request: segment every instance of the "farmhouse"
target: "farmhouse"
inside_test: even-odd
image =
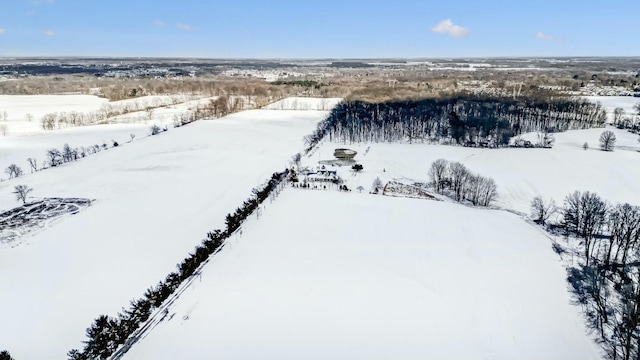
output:
[[[317,171],[312,173],[308,173],[306,180],[310,182],[324,182],[339,183],[341,178],[337,175],[337,171],[333,170],[322,169],[318,169]]]

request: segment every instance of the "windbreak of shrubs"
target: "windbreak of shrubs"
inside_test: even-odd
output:
[[[287,178],[289,170],[273,174],[265,184],[258,188],[254,188],[250,197],[232,213],[226,216],[226,230],[217,229],[207,233],[206,238],[181,262],[177,266],[177,271],[168,274],[164,280],[146,290],[142,297],[130,302],[128,309],[124,309],[115,317],[110,317],[106,315],[100,315],[86,331],[87,339],[83,350],[73,349],[67,353],[69,360],[107,359],[115,353],[150,317],[154,310],[158,309],[180,286],[183,282],[193,276],[204,262],[223,247],[225,242],[259,206],[263,202],[270,196],[281,182]]]

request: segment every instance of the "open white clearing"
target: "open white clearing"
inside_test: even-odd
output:
[[[104,113],[115,111],[122,112],[126,109],[126,114],[108,118],[107,123],[136,123],[140,124],[165,123],[171,123],[174,115],[183,113],[210,99],[198,99],[194,96],[178,95],[163,95],[145,96],[110,102],[106,99],[91,95],[0,95],[0,125],[5,125],[7,129],[7,136],[15,136],[34,135],[44,132],[51,132],[42,128],[42,117],[47,114],[56,113],[69,113],[74,112],[79,114]],[[153,119],[148,119],[148,115],[143,109],[153,107]],[[4,117],[5,113],[7,117],[6,122]]]
[[[444,202],[383,197],[378,195],[316,190],[286,189],[273,204],[269,204],[258,221],[254,214],[244,226],[243,234],[234,236],[170,310],[170,315],[125,355],[125,359],[489,359],[595,359],[599,357],[598,348],[586,336],[578,308],[571,306],[566,288],[565,273],[547,238],[537,229],[509,213],[491,210],[480,210]]]
[[[609,201],[640,205],[640,146],[637,135],[611,127],[604,129],[573,130],[555,134],[556,142],[552,149],[534,148],[530,149],[520,148],[488,149],[441,145],[415,144],[351,144],[323,142],[317,150],[304,160],[304,165],[317,166],[319,160],[333,159],[334,149],[343,147],[359,151],[354,160],[365,167],[361,174],[353,176],[349,168],[328,168],[340,172],[349,188],[355,190],[360,185],[368,192],[376,176],[384,182],[394,179],[404,179],[410,182],[429,182],[428,169],[434,161],[440,158],[463,163],[473,172],[493,178],[499,188],[495,206],[529,215],[531,201],[536,195],[554,199],[560,206],[565,196],[574,191],[594,191]],[[613,152],[602,152],[599,147],[599,135],[606,130],[612,130],[618,138]],[[581,148],[586,141],[589,145],[588,151]]]
[[[626,116],[633,118],[637,115],[637,111],[634,109],[634,105],[640,103],[640,98],[636,97],[626,96],[586,96],[585,98],[592,102],[600,102],[604,107],[607,111],[609,121],[613,121],[613,113],[615,109],[619,107],[623,109]]]
[[[82,347],[86,329],[99,314],[115,315],[133,299],[165,277],[209,231],[223,226],[225,215],[231,212],[251,194],[251,189],[268,179],[274,171],[284,170],[289,158],[302,147],[302,140],[327,113],[323,112],[269,111],[245,111],[219,120],[201,121],[93,155],[81,160],[0,183],[0,209],[9,209],[19,205],[12,193],[14,185],[24,184],[33,188],[32,197],[79,197],[96,199],[91,206],[75,215],[66,217],[52,226],[0,248],[0,347],[5,348],[17,359],[42,359],[63,358],[69,349]]]
[[[451,203],[389,198],[367,194],[374,178],[427,182],[430,163],[439,158],[463,162],[470,170],[495,179],[498,186],[497,207],[527,213],[533,196],[553,197],[558,203],[572,190],[594,190],[607,200],[640,204],[640,147],[636,135],[612,128],[618,138],[614,152],[598,151],[598,138],[604,128],[557,133],[554,149],[484,149],[418,144],[342,144],[323,142],[302,164],[315,167],[318,160],[332,159],[334,148],[345,147],[359,151],[355,160],[365,166],[361,174],[353,175],[347,167],[338,170],[353,193],[288,189],[273,205],[268,203],[259,222],[253,219],[205,269],[203,276],[170,311],[176,315],[156,328],[125,357],[133,359],[196,358],[252,359],[401,358],[590,359],[600,355],[585,333],[578,307],[570,306],[564,271],[545,236],[516,216],[505,212],[473,209]],[[172,270],[209,230],[222,227],[224,218],[248,197],[251,189],[288,165],[288,159],[302,148],[302,141],[327,111],[247,111],[218,120],[202,121],[142,140],[150,125],[110,125],[60,130],[36,136],[0,138],[0,169],[14,161],[29,173],[25,157],[34,156],[41,160],[48,147],[83,146],[113,138],[123,145],[66,165],[0,183],[0,211],[18,206],[11,192],[16,184],[34,187],[33,197],[79,197],[97,199],[91,206],[0,249],[0,291],[11,296],[0,296],[0,345],[18,359],[62,358],[70,348],[81,348],[85,330],[100,313],[112,316]],[[132,131],[141,132],[131,144],[121,141]]]
[[[343,100],[342,98],[317,98],[295,97],[288,97],[265,106],[263,109],[272,110],[330,110],[333,108]]]

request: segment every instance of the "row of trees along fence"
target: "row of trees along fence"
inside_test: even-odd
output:
[[[577,191],[565,197],[563,206],[560,210],[562,221],[558,225],[567,235],[571,234],[579,240],[577,265],[568,269],[568,277],[574,301],[582,307],[588,328],[592,331],[610,359],[637,359],[640,355],[640,207],[627,204],[610,204],[595,193]],[[541,204],[540,199],[534,199],[532,207],[539,220],[548,217],[553,207],[553,203]],[[539,209],[545,209],[544,213],[540,213]],[[556,248],[560,253],[565,250]]]
[[[468,96],[443,99],[434,99],[381,103],[371,103],[356,101],[342,103],[335,107],[327,118],[319,124],[315,132],[305,138],[308,153],[323,137],[328,136],[331,141],[344,142],[439,142],[457,144],[471,143],[498,146],[506,145],[511,137],[525,132],[542,131],[556,132],[571,129],[582,129],[603,126],[606,120],[606,112],[599,102],[595,104],[585,100],[569,98],[550,99],[546,101],[531,99],[489,98]]]
[[[228,214],[226,218],[226,229],[210,231],[200,245],[181,262],[177,266],[177,271],[168,274],[165,279],[154,286],[147,289],[142,298],[131,301],[128,308],[122,310],[115,318],[100,314],[86,331],[87,339],[83,350],[73,349],[66,354],[70,360],[106,359],[113,355],[142,324],[149,319],[153,311],[158,308],[177,290],[181,283],[193,276],[201,265],[213,254],[223,247],[225,240],[233,234],[254,210],[276,190],[278,185],[288,176],[288,169],[280,173],[274,173],[267,183],[253,190],[251,196],[239,207],[232,213]]]

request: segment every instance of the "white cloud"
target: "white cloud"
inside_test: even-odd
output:
[[[51,30],[43,30],[42,29],[41,34],[45,36],[51,37],[55,35],[55,32]]]
[[[28,16],[32,16],[36,14],[36,12],[32,10],[31,10],[29,11],[28,11],[25,13],[27,17]]]
[[[162,21],[160,20],[156,20],[152,23],[157,27],[164,27],[165,25],[166,24]]]
[[[470,32],[470,30],[466,28],[456,25],[449,19],[445,19],[432,28],[431,31],[437,33],[444,33],[449,35],[453,37],[463,37],[467,36]]]
[[[175,26],[179,29],[187,31],[191,31],[192,29],[192,27],[191,26],[186,24],[179,23]]]
[[[0,28],[0,35],[4,34],[5,33],[5,29],[4,28]]]
[[[544,41],[550,41],[554,40],[554,37],[550,35],[542,33],[543,32],[537,32],[536,34],[536,38],[537,38]]]

